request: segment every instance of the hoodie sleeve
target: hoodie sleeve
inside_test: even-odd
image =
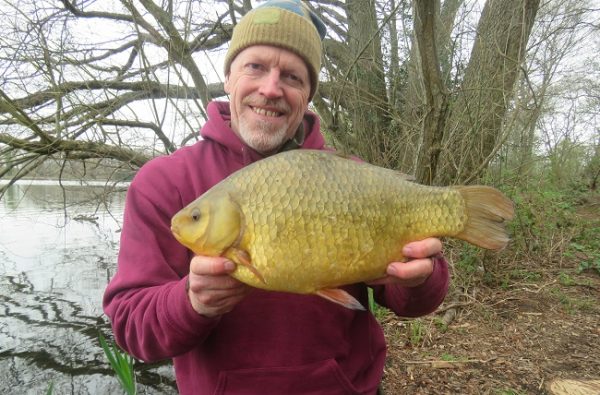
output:
[[[145,361],[153,361],[170,358],[187,352],[205,339],[220,319],[202,317],[194,311],[187,297],[186,282],[189,269],[190,253],[174,239],[170,231],[170,217],[183,206],[177,191],[169,187],[168,177],[161,177],[161,168],[150,162],[148,166],[141,169],[129,188],[126,200],[117,271],[105,291],[103,303],[104,311],[110,319],[116,341],[121,347],[134,356]]]
[[[421,285],[414,287],[406,287],[390,284],[377,286],[373,287],[374,296],[377,303],[390,309],[400,316],[407,317],[419,317],[433,312],[443,301],[448,291],[449,283],[449,274],[447,261],[440,255],[434,258],[434,270],[427,280]]]

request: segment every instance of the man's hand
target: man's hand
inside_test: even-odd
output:
[[[228,275],[235,270],[235,264],[226,258],[220,257],[195,256],[191,261],[188,282],[189,280],[188,295],[193,308],[196,312],[207,317],[214,317],[229,312],[244,298],[251,288]]]
[[[389,264],[386,270],[387,276],[368,283],[369,285],[373,285],[393,283],[408,287],[412,287],[420,285],[424,283],[433,271],[434,260],[434,256],[441,253],[442,247],[441,240],[434,238],[428,238],[423,240],[406,244],[403,248],[402,254],[407,258],[407,262],[393,262]]]

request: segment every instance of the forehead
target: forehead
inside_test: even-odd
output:
[[[286,70],[291,70],[304,73],[308,76],[308,69],[303,59],[292,51],[279,47],[267,45],[253,45],[242,50],[234,59],[232,65],[237,63],[242,64],[250,61],[263,63],[272,66],[277,66]]]

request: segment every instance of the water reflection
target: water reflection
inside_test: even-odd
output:
[[[9,393],[44,393],[52,382],[55,394],[109,394],[122,392],[116,378],[110,370],[97,340],[99,330],[107,336],[111,334],[101,308],[101,299],[108,280],[114,272],[124,198],[124,192],[102,187],[17,184],[8,188],[0,201],[0,384]],[[171,366],[155,366],[141,365],[137,368],[140,393],[175,393]]]

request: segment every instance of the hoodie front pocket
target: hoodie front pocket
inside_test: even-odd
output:
[[[345,375],[335,360],[329,359],[324,361],[300,366],[245,369],[220,372],[218,382],[214,394],[219,395],[224,394],[231,395],[317,395],[360,394]]]

